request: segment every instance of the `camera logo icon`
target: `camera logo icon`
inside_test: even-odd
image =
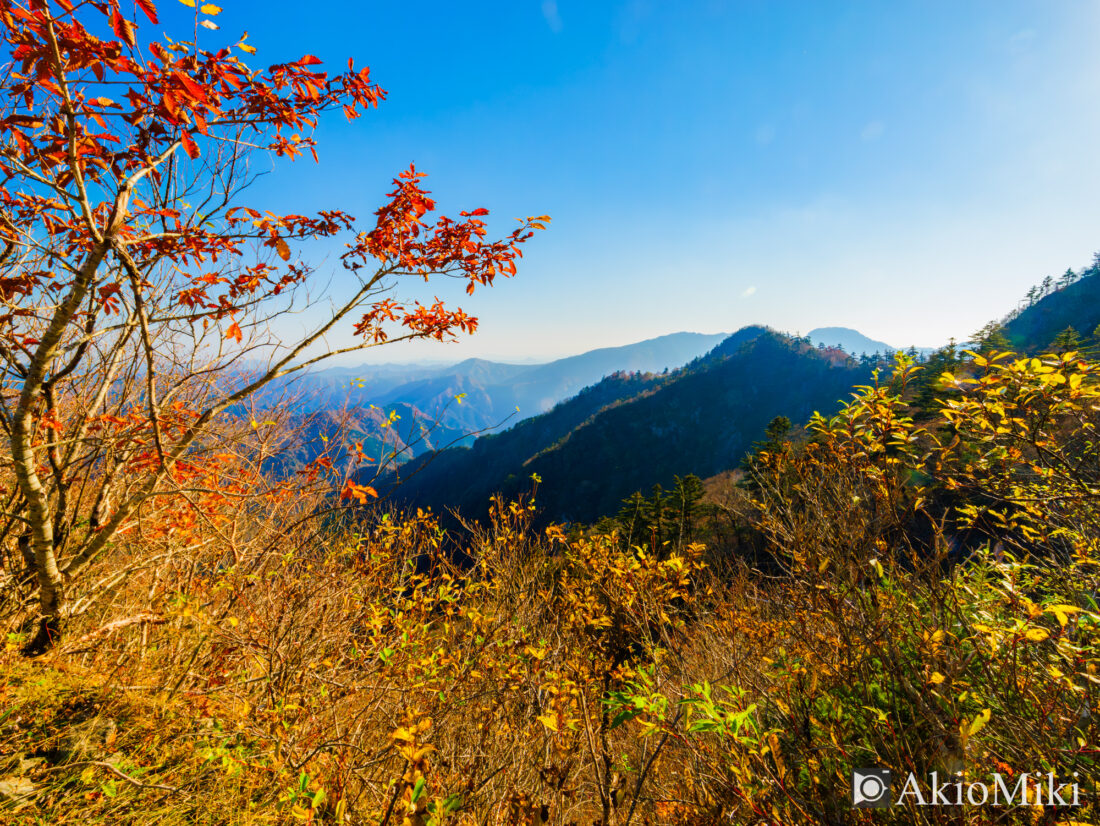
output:
[[[882,768],[874,767],[852,770],[852,800],[854,808],[888,808],[891,804],[891,770]]]

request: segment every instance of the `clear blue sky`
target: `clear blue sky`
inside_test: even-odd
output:
[[[321,162],[280,163],[255,196],[287,211],[339,206],[366,220],[381,201],[390,177],[414,160],[446,211],[486,206],[498,217],[551,213],[552,229],[532,242],[519,275],[469,299],[445,285],[427,292],[454,298],[481,318],[482,330],[462,346],[384,348],[368,360],[552,357],[683,330],[718,332],[758,322],[794,332],[821,326],[849,326],[895,345],[933,345],[968,334],[1007,310],[1041,277],[1086,264],[1100,243],[1100,6],[1083,0],[864,2],[501,0],[497,2],[307,2],[258,4],[227,0],[218,21],[231,38],[246,28],[258,62],[276,62],[312,53],[340,67],[349,56],[369,66],[390,97],[379,110],[349,125],[336,115],[319,130]]]

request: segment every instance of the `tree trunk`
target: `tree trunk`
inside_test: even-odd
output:
[[[31,640],[24,645],[23,654],[35,656],[49,649],[60,635],[64,606],[64,583],[56,558],[53,527],[48,498],[35,469],[35,452],[31,442],[33,420],[29,412],[14,421],[12,445],[15,474],[27,503],[26,511],[30,543],[39,590],[39,618],[37,630]]]

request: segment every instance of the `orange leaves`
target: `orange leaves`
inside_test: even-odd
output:
[[[227,330],[225,334],[225,339],[232,339],[239,343],[242,341],[242,331],[238,323],[234,321]]]
[[[157,17],[155,5],[151,0],[136,0],[137,5],[147,17],[151,23],[156,24],[159,22]]]
[[[132,22],[122,17],[117,9],[112,9],[110,16],[110,22],[112,29],[117,36],[124,41],[131,47],[136,46],[135,27]]]
[[[369,499],[378,498],[378,493],[373,487],[366,485],[359,485],[348,479],[341,493],[340,500],[345,500],[356,499],[362,506],[368,503]]]
[[[119,310],[119,296],[121,292],[121,285],[116,282],[111,282],[99,288],[99,294],[105,313],[109,315]]]
[[[184,130],[180,136],[180,140],[183,147],[188,156],[192,159],[198,158],[200,154],[199,148],[188,131]]]
[[[385,299],[374,304],[355,326],[354,331],[357,336],[369,338],[378,343],[386,341],[389,336],[383,322],[396,321],[416,338],[430,338],[441,341],[457,332],[472,334],[478,326],[478,319],[465,313],[462,309],[448,310],[438,297],[430,307],[414,302],[414,309],[408,309],[392,299]]]
[[[418,275],[426,280],[433,274],[458,275],[467,279],[467,294],[473,293],[477,285],[491,285],[498,274],[508,277],[516,273],[515,259],[522,256],[521,245],[531,238],[535,229],[545,229],[548,216],[540,216],[520,222],[521,226],[500,241],[488,241],[484,218],[490,213],[484,207],[459,214],[464,220],[456,222],[442,215],[432,226],[423,218],[435,208],[435,202],[419,184],[424,175],[411,166],[394,180],[395,189],[389,193],[390,201],[376,212],[376,227],[369,232],[360,234],[343,257],[345,267],[354,272],[364,268],[373,259],[400,273]],[[478,321],[459,310],[447,312],[438,300],[430,310],[418,305],[416,310],[406,313],[402,324],[419,335],[440,339],[457,329],[472,333]],[[377,323],[379,314],[376,307],[371,310],[356,327],[356,334],[374,334],[376,342],[385,339]]]

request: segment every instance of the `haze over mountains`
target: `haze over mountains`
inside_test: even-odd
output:
[[[403,405],[450,428],[472,431],[492,430],[550,410],[553,406],[615,372],[659,373],[677,368],[705,354],[728,337],[728,333],[708,334],[679,332],[623,346],[597,349],[547,363],[513,364],[474,358],[453,364],[390,364],[336,367],[309,373],[294,382],[298,405],[303,411],[374,405],[381,408]],[[830,327],[814,329],[805,337],[813,344],[840,345],[848,354],[884,353],[898,349],[848,328]]]
[[[384,365],[333,368],[305,375],[295,384],[304,437],[297,448],[286,452],[287,469],[314,461],[337,432],[341,441],[358,441],[374,460],[359,471],[360,480],[374,483],[400,503],[483,514],[494,491],[512,498],[530,489],[533,473],[542,479],[537,500],[546,519],[588,522],[612,513],[625,496],[658,484],[669,488],[676,476],[716,474],[736,467],[775,416],[785,416],[800,426],[815,412],[832,413],[875,368],[889,368],[885,356],[898,348],[843,327],[820,327],[801,337],[752,325],[728,336],[680,332],[621,347],[599,349],[544,364],[512,364],[472,358],[456,364]],[[1028,303],[1004,318],[1000,340],[1027,353],[1044,349],[1070,325],[1088,337],[1100,322],[1100,269],[1094,268],[1031,292]],[[933,354],[927,370],[938,371],[945,352],[915,347],[922,358]],[[374,479],[383,456],[389,475]]]
[[[538,504],[544,520],[589,523],[616,511],[623,498],[657,484],[669,489],[677,476],[717,474],[736,467],[775,416],[786,416],[796,425],[804,424],[815,411],[828,415],[848,398],[854,386],[869,381],[872,370],[889,364],[861,354],[885,353],[896,349],[845,328],[819,328],[800,338],[757,326],[749,326],[724,339],[707,353],[664,375],[618,371],[543,414],[520,422],[506,431],[420,457],[391,473],[381,486],[396,502],[439,510],[452,508],[474,517],[483,514],[494,491],[512,499],[531,488],[533,477],[539,477]],[[1090,333],[1100,322],[1100,269],[1090,269],[1008,317],[1004,333],[1021,352],[1048,351],[1054,338],[1070,326]],[[921,357],[932,352],[918,347]]]
[[[549,412],[520,423],[504,433],[481,437],[470,447],[454,447],[406,465],[389,478],[396,501],[439,509],[453,507],[476,516],[484,511],[494,490],[511,498],[530,488],[532,473],[541,477],[538,500],[545,519],[587,522],[613,511],[630,492],[657,484],[671,486],[676,475],[710,475],[735,466],[775,415],[785,415],[799,423],[816,411],[834,411],[853,386],[869,378],[871,369],[833,347],[821,350],[798,339],[754,325],[725,338],[717,347],[679,370],[658,376],[615,374]]]
[[[883,354],[901,349],[908,350],[909,345],[900,348],[868,337],[856,330],[844,327],[821,327],[810,331],[806,336],[814,345],[822,343],[828,346],[837,346],[852,355],[857,356],[863,354],[871,355],[877,352]],[[935,349],[928,347],[914,347],[921,355],[926,355]]]
[[[447,427],[481,431],[545,412],[561,401],[616,371],[660,372],[676,368],[709,351],[728,335],[679,332],[620,347],[603,348],[542,364],[509,364],[473,358],[451,365],[370,365],[333,368],[307,374],[294,384],[304,411],[361,405],[387,408],[404,403],[432,420],[438,418]]]

